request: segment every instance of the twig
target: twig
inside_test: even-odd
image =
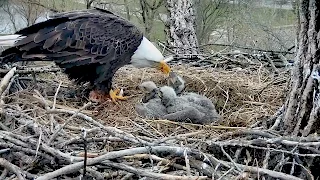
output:
[[[11,79],[14,75],[16,71],[16,67],[13,68],[9,71],[8,71],[4,77],[2,79],[0,83],[0,94],[2,94],[5,90],[10,82]]]
[[[7,170],[9,169],[4,169],[1,174],[0,177],[1,180],[2,180],[3,178],[4,180],[7,175],[9,171]]]
[[[274,71],[274,72],[278,74],[279,72],[274,63],[272,59],[266,54],[265,55],[267,59]]]
[[[44,99],[44,97],[42,100],[42,96],[39,92],[39,94],[37,93],[38,96],[35,95],[33,96],[32,97],[37,100],[44,106],[53,106],[54,102]],[[55,107],[57,108],[66,110],[71,111],[75,111],[79,110],[75,108],[62,105],[56,104]],[[83,110],[82,112],[87,114],[92,115],[92,111]],[[40,94],[41,96],[38,95]]]
[[[61,86],[62,85],[62,81],[60,81],[60,82],[55,93],[54,98],[53,105],[52,106],[52,110],[54,110],[56,106],[57,97]]]
[[[52,104],[52,109],[53,111],[56,107],[56,102],[59,91],[62,84],[62,81],[60,81],[60,82],[55,93],[54,97],[53,106]],[[51,132],[53,132],[55,123],[56,122],[54,118],[54,115],[52,114],[50,114],[50,120]],[[50,141],[49,144],[51,143]]]
[[[268,150],[267,149],[265,157],[263,161],[263,166],[262,167],[266,169],[268,169],[268,164],[270,157],[270,151]],[[267,145],[267,148],[271,147],[269,146],[271,145]]]
[[[7,159],[0,158],[0,165],[5,168],[9,170],[10,171],[14,172],[19,180],[22,180],[26,179],[22,176],[22,173],[20,169],[20,168],[6,160]]]
[[[84,109],[85,109],[93,103],[89,102],[87,103],[81,108],[77,111],[70,117],[66,120],[64,124],[57,129],[51,137],[48,142],[48,144],[51,144],[52,142],[57,136],[60,131],[75,117]]]
[[[151,147],[152,143],[147,142],[134,136],[133,135],[120,130],[114,127],[105,126],[98,122],[92,118],[84,114],[79,112],[75,116],[79,117],[97,126],[106,131],[112,135],[113,135],[122,139],[138,144],[143,144]],[[75,114],[76,112],[74,111],[62,109],[57,109],[53,110],[48,110],[47,113],[62,113]]]
[[[9,93],[10,87],[11,87],[13,83],[16,78],[17,76],[18,78],[18,75],[14,75],[11,79],[8,85],[4,91],[1,95],[0,99],[1,101],[0,102],[3,102],[4,104],[4,99],[7,94]]]
[[[256,167],[249,166],[240,164],[237,164],[238,167],[242,169],[243,169],[243,171],[254,173],[262,175],[267,175],[275,179],[290,180],[302,180],[302,179],[297,177],[280,172],[274,171],[267,169]],[[234,163],[222,161],[232,166],[233,164]]]
[[[42,137],[42,130],[39,128],[40,129],[38,143],[37,144],[36,153],[34,159],[36,159],[39,149],[41,143]]]
[[[146,120],[147,122],[154,123],[165,123],[179,125],[188,125],[198,127],[202,127],[215,129],[228,130],[237,130],[246,129],[246,127],[238,127],[222,126],[206,125],[195,124],[182,122],[177,122],[166,120],[156,120],[158,121],[150,120]]]
[[[224,142],[218,142],[210,141],[212,142],[207,142],[210,146],[214,145],[221,146],[234,146],[249,147],[255,149],[269,150],[272,151],[277,152],[281,152],[287,154],[300,156],[305,157],[319,157],[320,155],[320,154],[306,154],[296,153],[286,150],[277,149],[273,148],[269,148],[252,145],[255,144],[253,141],[235,140],[230,140],[232,141]],[[267,143],[259,139],[257,143],[260,145],[266,145]]]
[[[120,180],[128,180],[133,178],[131,177],[135,174],[131,173],[126,174],[128,175],[123,176]]]
[[[222,145],[220,146],[221,150],[226,157],[231,161],[238,171],[242,171],[241,170],[233,160],[230,156],[224,149]]]
[[[189,160],[187,150],[185,150],[184,153],[185,160],[187,171],[187,176],[191,176],[191,173]]]
[[[222,175],[218,180],[220,180],[232,171],[234,170],[234,167],[231,168]]]
[[[1,114],[5,113],[3,111],[3,106],[5,103],[3,99],[4,99],[5,95],[5,93],[4,93],[6,90],[12,83],[11,79],[14,77],[16,71],[16,67],[12,68],[10,71],[9,70],[6,74],[2,79],[0,83],[0,114]]]
[[[26,74],[39,73],[56,72],[57,72],[62,70],[60,68],[48,67],[31,68],[19,69],[17,71],[16,67],[14,67],[15,69],[15,73],[20,74]],[[0,69],[0,74],[5,74],[9,72],[9,70],[5,69]]]
[[[107,160],[103,162],[103,164],[111,167],[127,171],[138,175],[143,176],[149,177],[154,179],[173,180],[198,180],[207,179],[207,176],[177,176],[165,174],[157,173],[150,172],[139,168],[135,168],[122,163],[115,163],[111,161]]]
[[[210,46],[214,45],[219,46],[225,46],[234,47],[242,49],[257,51],[266,52],[272,53],[287,54],[295,54],[292,52],[286,51],[266,50],[257,48],[247,47],[231,44],[223,44],[213,43],[209,43],[207,44],[201,45],[200,47],[206,46]]]
[[[4,153],[6,153],[10,151],[10,148],[5,148],[7,149],[1,149],[0,151],[0,155]],[[1,178],[0,177],[0,179],[1,179]]]
[[[104,176],[105,178],[104,174],[101,173],[89,167],[85,168],[88,169],[86,171],[97,180],[104,180],[105,179]],[[83,170],[79,170],[81,171],[79,172],[83,174],[84,173]],[[84,178],[83,178],[84,180],[86,179]],[[107,175],[106,178],[107,180]]]
[[[20,151],[30,154],[35,155],[37,154],[36,151],[29,148],[23,148],[19,146],[15,145],[11,143],[0,143],[0,147],[13,149],[19,152]],[[38,152],[38,155],[44,158],[49,160],[50,161],[55,161],[52,159],[54,158],[46,154]]]
[[[186,148],[181,147],[161,146],[156,146],[152,147],[141,147],[123,150],[117,151],[109,152],[96,158],[88,159],[87,164],[89,166],[99,163],[106,160],[113,159],[125,156],[128,156],[136,154],[155,153],[164,152],[171,153],[173,154],[182,156],[183,153]],[[59,169],[52,172],[50,172],[41,176],[36,179],[38,180],[42,180],[51,179],[61,175],[72,173],[80,170],[83,166],[83,162],[76,162],[78,163],[71,164],[63,167]]]
[[[160,161],[167,166],[167,165],[171,165],[173,167],[177,169],[186,170],[188,169],[186,167],[179,164],[177,164],[167,159],[159,157],[155,155],[145,154],[135,154],[137,155],[130,156],[126,156],[123,158],[128,159],[133,159],[131,158],[141,159],[151,159],[156,161]]]
[[[85,128],[82,129],[82,134],[84,149],[84,164],[83,173],[83,177],[87,176],[86,175],[87,159],[87,143],[86,139],[87,133]]]

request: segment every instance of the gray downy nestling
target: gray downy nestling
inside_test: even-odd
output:
[[[177,95],[181,94],[182,92],[185,88],[185,82],[181,76],[180,76],[176,73],[172,71],[169,73],[168,82],[168,86],[171,86],[175,91]]]
[[[165,119],[182,122],[190,122],[200,124],[205,124],[202,120],[202,118],[206,115],[204,114],[199,111],[194,107],[185,99],[177,96],[173,88],[168,86],[164,86],[160,88],[160,94],[162,101],[162,102],[165,106],[168,113],[168,114],[162,117]]]
[[[147,81],[142,83],[138,86],[140,90],[144,91],[145,95],[143,97],[141,101],[144,103],[146,103],[151,99],[160,98],[159,95],[159,89],[156,84],[152,81]]]
[[[171,71],[169,74],[168,84],[174,89],[177,95],[181,94],[180,97],[185,98],[187,99],[189,103],[194,103],[199,111],[206,114],[206,117],[203,119],[210,119],[214,120],[215,119],[219,119],[220,117],[216,111],[215,107],[211,100],[208,98],[204,96],[200,95],[196,93],[190,92],[182,92],[185,88],[185,80],[175,72]]]
[[[189,120],[193,123],[202,124],[207,124],[215,121],[219,119],[219,116],[214,107],[211,101],[207,98],[200,95],[193,93],[189,93],[185,95],[187,96],[181,95],[182,96],[177,96],[173,88],[168,86],[162,86],[159,91],[162,99],[162,103],[166,106],[168,114],[163,117],[166,119],[178,121],[183,121],[185,122]]]
[[[162,103],[160,97],[159,99],[159,94],[158,92],[159,90],[155,83],[151,81],[146,81],[148,82],[143,82],[140,86],[139,84],[139,88],[146,92],[146,95],[143,97],[142,102],[144,103],[140,103],[135,106],[135,109],[138,114],[143,117],[152,119],[155,118],[161,118],[165,115],[167,114],[166,108]]]

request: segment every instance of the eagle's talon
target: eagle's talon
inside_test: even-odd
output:
[[[117,89],[113,91],[112,88],[109,92],[110,97],[114,103],[117,103],[117,100],[126,100],[129,98],[125,96],[122,96],[120,93],[119,95],[117,94],[121,92],[121,90],[119,89]]]

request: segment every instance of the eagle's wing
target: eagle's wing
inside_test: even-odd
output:
[[[140,44],[143,37],[141,32],[132,24],[120,17],[109,12],[96,9],[91,10],[86,10],[67,13],[61,13],[53,16],[53,19],[28,27],[17,32],[16,34],[20,34],[27,37],[16,43],[16,47],[19,52],[21,60],[51,60],[56,62],[60,67],[67,68],[75,66],[86,65],[94,63],[107,64],[115,64],[124,65],[130,61],[128,55],[132,55]]]

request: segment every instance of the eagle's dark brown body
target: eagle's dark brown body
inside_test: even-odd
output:
[[[15,33],[26,37],[16,43],[15,46],[4,51],[1,55],[2,63],[22,61],[54,61],[59,67],[63,68],[65,73],[72,79],[79,83],[90,82],[92,89],[105,91],[107,92],[110,90],[114,73],[121,67],[129,63],[132,56],[142,41],[143,35],[141,31],[131,23],[124,19],[107,11],[96,9],[57,14],[53,16],[52,19],[36,24],[21,30]]]

